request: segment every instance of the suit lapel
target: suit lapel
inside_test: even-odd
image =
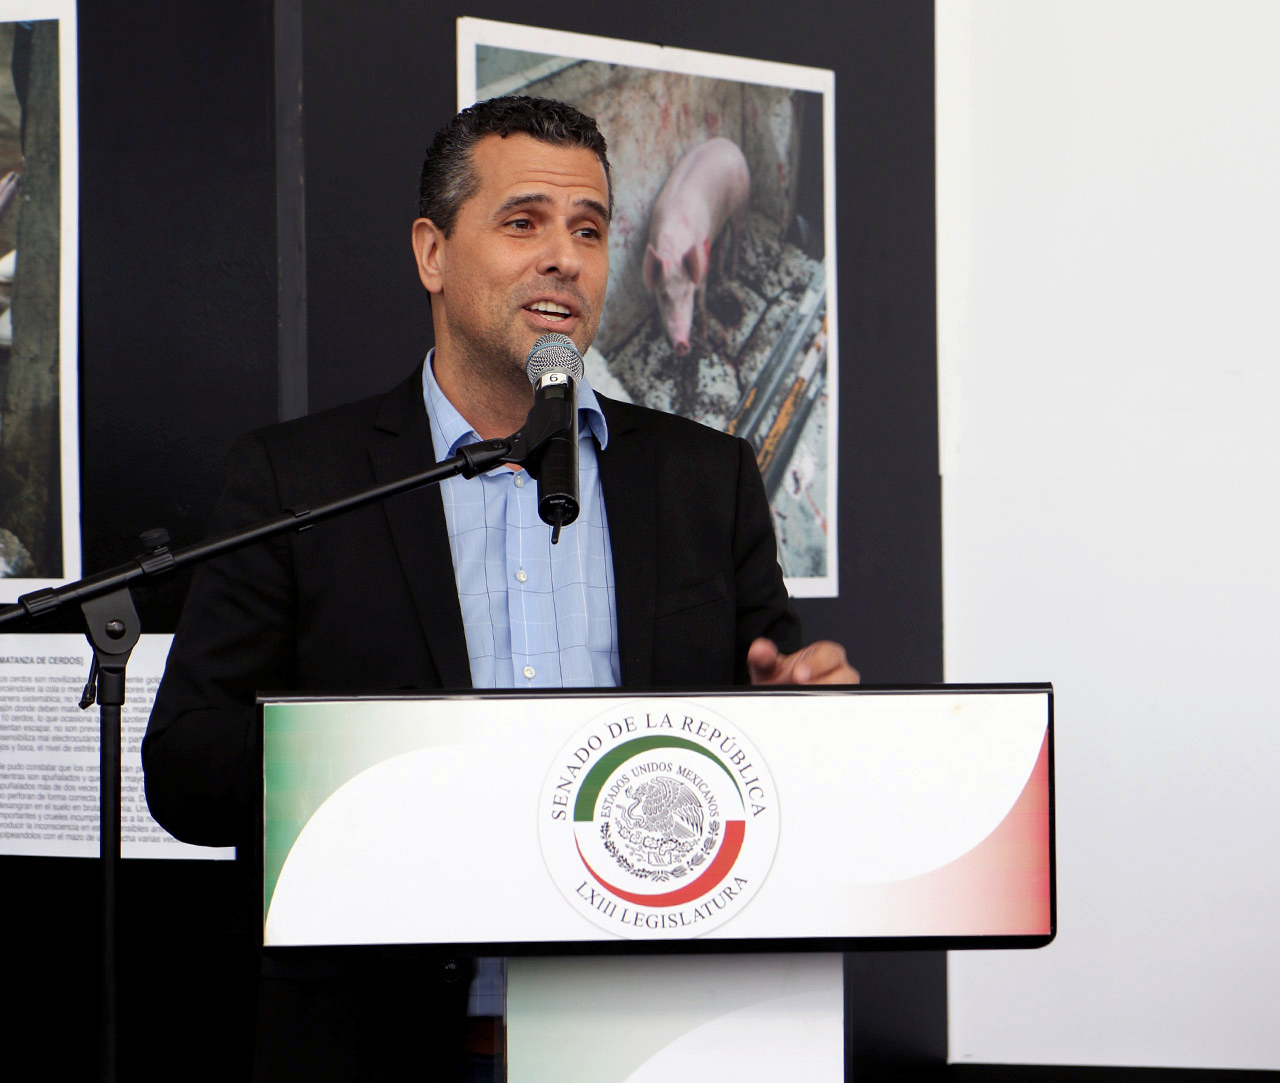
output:
[[[597,394],[608,425],[608,445],[597,454],[613,560],[622,687],[644,688],[652,684],[652,640],[655,604],[657,543],[655,461],[654,446],[637,423],[634,411]]]
[[[382,502],[394,545],[432,657],[444,688],[471,688],[471,677],[443,507],[438,485],[398,495]],[[387,483],[421,470],[436,460],[421,396],[421,369],[413,379],[388,396],[375,424],[392,437],[370,447],[371,466],[379,483]]]

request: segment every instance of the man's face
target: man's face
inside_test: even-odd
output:
[[[524,381],[524,361],[537,338],[551,330],[568,335],[584,354],[596,332],[605,295],[608,273],[608,192],[604,169],[594,152],[584,148],[552,146],[521,133],[504,137],[488,135],[473,148],[472,165],[480,187],[460,208],[452,235],[445,237],[424,219],[414,225],[414,246],[423,283],[431,293],[436,337],[438,377],[441,365],[506,384],[517,374]]]

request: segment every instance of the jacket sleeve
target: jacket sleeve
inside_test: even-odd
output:
[[[764,637],[772,639],[783,653],[798,650],[802,644],[801,623],[784,584],[770,508],[753,450],[747,441],[738,438],[738,479],[733,551],[736,596],[735,683],[750,684],[746,660],[747,649],[755,638]]]
[[[254,699],[259,690],[290,688],[294,682],[294,595],[289,542],[279,537],[216,558],[196,570],[141,748],[147,798],[154,818],[179,839],[202,845],[244,844],[252,835],[260,771],[256,758]],[[281,514],[282,509],[267,451],[260,439],[252,435],[241,438],[232,449],[226,484],[210,525],[211,537]]]

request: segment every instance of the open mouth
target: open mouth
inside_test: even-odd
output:
[[[525,307],[529,311],[534,312],[554,322],[559,322],[569,318],[572,314],[571,310],[567,307],[552,301],[544,300],[538,300]]]

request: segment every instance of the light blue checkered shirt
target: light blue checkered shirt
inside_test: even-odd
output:
[[[537,483],[525,473],[505,466],[472,479],[452,478],[440,485],[474,688],[617,687],[620,673],[612,557],[596,457],[596,444],[607,446],[607,425],[586,378],[579,382],[579,518],[561,531],[559,543],[550,545],[551,528],[537,516]],[[453,456],[458,447],[480,439],[435,383],[430,353],[424,366],[424,397],[437,461]],[[505,1016],[506,959],[479,957],[469,993],[468,1016]]]
[[[607,446],[607,426],[594,393],[585,379],[579,381],[579,517],[562,530],[558,544],[551,546],[551,528],[537,516],[537,484],[527,473],[504,466],[473,479],[451,478],[442,484],[441,491],[474,688],[617,687],[620,670],[612,557],[595,450]],[[433,376],[430,353],[424,366],[424,395],[437,461],[480,439],[441,391]]]

